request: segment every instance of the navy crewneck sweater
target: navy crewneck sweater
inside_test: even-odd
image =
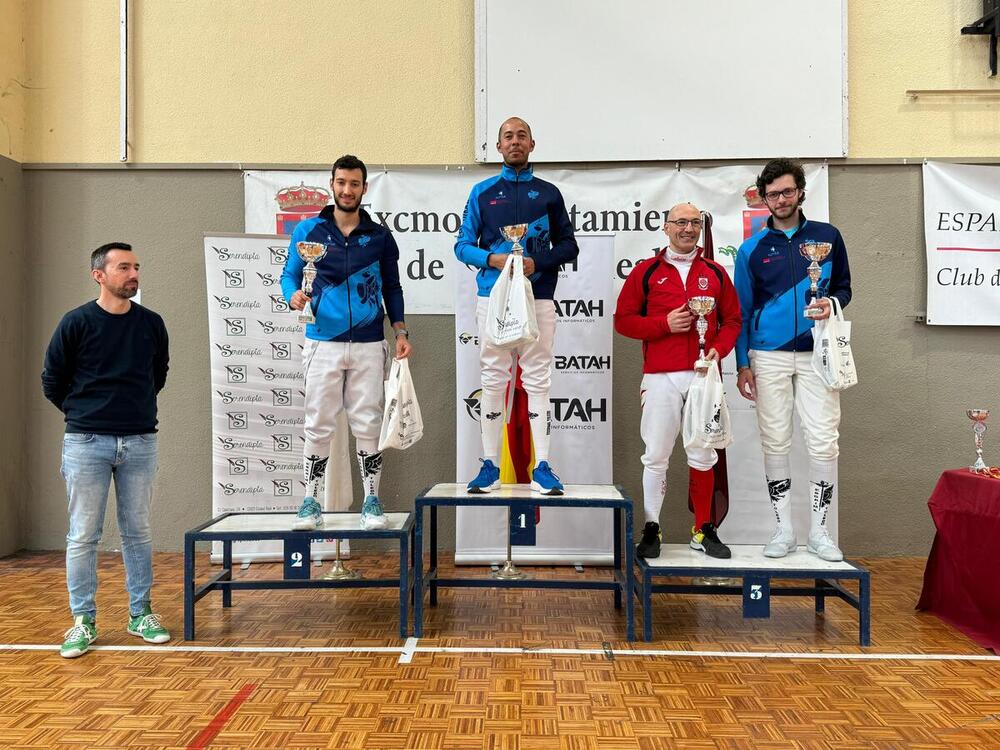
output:
[[[157,422],[156,394],[164,387],[168,368],[168,335],[161,316],[133,302],[125,314],[111,314],[92,301],[67,313],[60,322],[47,349],[41,378],[45,396],[65,414],[66,432],[123,435],[155,433]]]

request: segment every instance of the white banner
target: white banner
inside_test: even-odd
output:
[[[692,201],[715,216],[714,240],[721,261],[732,266],[737,248],[752,227],[759,227],[767,216],[766,208],[756,204],[753,185],[761,166],[741,165],[721,167],[674,169],[659,167],[610,168],[550,170],[539,166],[536,174],[560,187],[577,235],[608,234],[615,236],[614,293],[618,293],[634,262],[646,257],[666,242],[662,230],[667,210],[678,202]],[[453,266],[455,238],[471,185],[496,173],[496,168],[412,168],[369,171],[369,186],[364,205],[373,218],[392,230],[400,251],[400,271],[408,314],[453,314],[456,268],[464,272],[463,266]],[[249,171],[245,173],[245,227],[247,232],[289,234],[299,219],[316,214],[329,199],[330,172]],[[828,182],[826,165],[805,165],[809,196],[804,209],[811,219],[828,221]]]
[[[541,165],[536,174],[560,187],[579,241],[589,235],[614,236],[614,263],[609,266],[614,288],[605,315],[612,316],[617,294],[635,262],[650,255],[666,243],[662,228],[669,207],[688,200],[713,214],[716,259],[732,271],[738,246],[762,227],[769,213],[756,194],[755,181],[762,165],[672,169],[648,167],[549,170]],[[424,313],[453,314],[456,281],[467,282],[471,273],[454,259],[454,241],[471,185],[495,173],[495,168],[412,168],[370,171],[366,208],[375,219],[391,229],[400,248],[400,269],[408,315]],[[732,354],[722,365],[735,436],[734,444],[727,450],[731,493],[730,513],[721,532],[724,540],[731,543],[755,544],[768,542],[773,525],[753,404],[740,396],[735,389],[735,358]],[[329,198],[329,171],[291,172],[249,171],[245,173],[246,228],[248,232],[290,232],[296,221],[315,214]],[[794,523],[800,539],[806,539],[809,525],[807,459],[801,430],[796,422],[792,453]],[[825,165],[809,164],[804,166],[807,183],[806,216],[819,221],[829,221],[828,171]],[[567,474],[562,480],[581,484],[574,469],[604,455],[596,454],[573,460],[574,474],[553,458],[555,468]],[[468,383],[459,375],[456,386],[462,399],[478,387],[478,368]],[[836,492],[827,524],[836,540],[838,496]],[[475,324],[457,328],[459,334],[476,335]],[[461,293],[457,298],[472,306],[474,295]],[[461,469],[466,465],[458,455],[459,481],[468,481]],[[465,408],[460,400],[459,421]]]
[[[928,162],[923,167],[924,213],[927,266],[927,299],[926,322],[933,325],[1000,325],[1000,167]]]
[[[615,301],[611,282],[615,242],[611,236],[580,236],[578,262],[561,270],[556,292],[557,321],[554,348],[554,368],[551,389],[551,431],[550,462],[565,484],[612,484],[612,319]],[[480,402],[481,391],[476,307],[476,274],[457,261],[456,325],[457,481],[465,484],[478,473],[481,453]],[[612,534],[608,509],[541,508],[534,546],[514,546],[513,557],[517,562],[612,564]],[[506,559],[507,510],[503,508],[458,508],[456,526],[456,563],[490,563]]]
[[[303,329],[285,302],[278,283],[286,257],[288,238],[271,235],[206,235],[204,245],[210,342],[213,442],[213,516],[226,512],[297,511],[303,497],[302,464],[304,396],[301,360]],[[280,542],[234,543],[235,559],[282,559]],[[346,493],[343,489],[344,476],[331,476],[327,486],[326,510],[344,510],[350,502],[350,475],[346,475]],[[330,542],[313,543],[313,559],[331,558]],[[221,543],[213,546],[214,556],[221,554]]]

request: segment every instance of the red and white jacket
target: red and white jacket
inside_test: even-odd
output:
[[[686,304],[691,297],[702,295],[716,298],[716,306],[706,318],[709,324],[706,336],[705,351],[715,348],[722,359],[733,349],[742,326],[739,301],[729,274],[721,264],[702,257],[702,248],[697,248],[698,257],[693,260],[685,285],[678,270],[666,261],[662,250],[652,258],[641,261],[632,269],[619,295],[614,320],[615,330],[620,334],[643,341],[643,373],[652,373],[693,370],[699,347],[698,333],[693,323],[687,332],[672,332],[668,326],[667,313]],[[657,264],[649,278],[645,315],[641,314],[644,300],[643,279],[651,264]]]

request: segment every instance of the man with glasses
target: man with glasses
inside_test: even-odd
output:
[[[659,517],[664,497],[668,461],[681,426],[683,407],[696,373],[704,374],[706,369],[694,370],[699,351],[699,337],[694,325],[695,317],[687,308],[690,296],[712,296],[717,303],[707,317],[706,359],[717,363],[734,347],[742,323],[737,295],[728,274],[719,263],[704,258],[697,244],[702,228],[701,211],[689,202],[671,208],[664,227],[669,245],[650,259],[639,262],[630,273],[619,296],[614,320],[617,333],[643,341],[643,377],[640,389],[642,409],[640,432],[645,444],[643,478],[644,529],[635,553],[642,558],[659,558],[661,538]],[[711,518],[716,452],[713,448],[686,448],[689,471],[689,494],[695,516],[690,547],[716,558],[729,558],[732,552],[720,540]]]
[[[791,516],[789,451],[791,446],[793,405],[801,420],[809,457],[811,521],[806,550],[829,562],[843,560],[843,554],[827,531],[826,521],[833,494],[837,466],[840,413],[839,393],[830,391],[812,368],[813,322],[830,317],[834,296],[844,308],[852,298],[849,263],[844,242],[838,230],[830,224],[807,220],[800,208],[805,199],[805,177],[801,166],[785,158],[767,163],[755,183],[771,214],[766,228],[744,242],[738,252],[734,278],[742,309],[743,325],[737,344],[738,388],[745,398],[755,401],[769,495],[777,524],[772,539],[764,548],[765,557],[780,558],[798,547]],[[803,244],[828,243],[831,251],[822,262],[818,299],[812,299],[807,269],[810,261],[802,251]]]

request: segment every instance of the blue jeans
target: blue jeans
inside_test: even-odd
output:
[[[152,583],[152,540],[150,519],[153,483],[157,467],[157,442],[156,433],[122,436],[75,433],[67,433],[64,437],[61,472],[66,482],[69,507],[69,532],[67,536],[66,562],[70,607],[74,616],[85,615],[96,617],[97,551],[102,534],[110,484],[114,478],[117,500],[116,504],[131,616],[141,614],[149,602]]]

